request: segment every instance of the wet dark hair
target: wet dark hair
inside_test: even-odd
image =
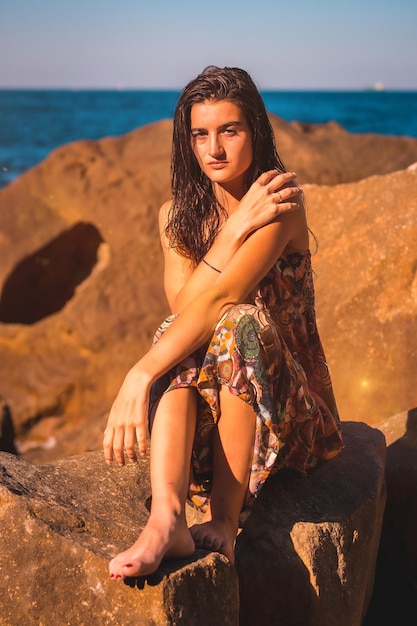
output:
[[[211,181],[202,171],[193,152],[191,137],[191,110],[193,106],[208,100],[215,101],[227,100],[239,106],[244,114],[252,134],[253,154],[252,163],[246,174],[245,193],[262,172],[273,169],[285,173],[286,169],[276,150],[273,130],[269,120],[263,100],[254,82],[247,72],[238,68],[209,66],[185,87],[179,97],[174,116],[173,138],[171,168],[171,185],[173,201],[168,217],[166,232],[170,243],[180,254],[198,264],[211,246],[222,220],[224,209],[219,203],[215,196]]]

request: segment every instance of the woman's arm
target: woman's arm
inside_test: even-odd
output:
[[[181,313],[173,322],[160,339],[128,373],[116,398],[111,409],[104,438],[104,450],[107,463],[115,460],[120,464],[124,464],[123,447],[130,458],[135,458],[135,441],[137,440],[140,454],[146,454],[147,418],[149,391],[152,383],[200,346],[208,341],[217,323],[232,305],[244,301],[250,293],[274,264],[285,248],[290,243],[296,247],[308,247],[308,234],[304,211],[295,211],[282,214],[277,220],[257,230],[243,243],[212,286],[203,290]]]
[[[207,261],[218,270],[223,271],[243,243],[253,231],[275,220],[280,214],[302,208],[302,196],[300,188],[293,183],[296,175],[292,173],[279,174],[275,169],[261,175],[254,183],[220,230],[207,256]],[[193,269],[190,261],[180,256],[170,247],[164,232],[170,203],[166,203],[160,210],[160,229],[164,254],[164,284],[167,297],[172,312],[179,313],[202,292],[217,281],[220,274],[202,262]]]

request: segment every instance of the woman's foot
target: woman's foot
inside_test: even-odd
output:
[[[237,525],[221,521],[210,520],[202,523],[191,526],[189,530],[197,548],[202,548],[220,553],[226,556],[233,565],[235,561],[234,548],[237,531]]]
[[[122,579],[129,577],[145,576],[155,572],[164,557],[184,557],[192,555],[195,550],[195,544],[185,521],[176,517],[173,521],[167,521],[166,516],[154,518],[151,516],[143,531],[134,544],[127,550],[120,553],[110,561],[109,568],[110,579]]]

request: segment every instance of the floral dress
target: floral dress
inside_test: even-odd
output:
[[[208,346],[198,350],[157,381],[152,387],[150,406],[150,425],[156,404],[163,393],[178,388],[192,386],[197,390],[197,422],[191,464],[189,496],[194,504],[204,510],[209,499],[212,477],[213,429],[220,415],[219,386],[226,385],[232,393],[251,405],[256,415],[256,427],[253,456],[246,505],[250,505],[269,476],[284,467],[306,472],[314,467],[318,461],[332,459],[343,447],[339,418],[328,368],[316,326],[313,283],[310,251],[295,251],[287,248],[269,273],[264,277],[247,303],[232,306],[217,324]],[[163,322],[155,336],[155,343],[176,317],[172,315]]]

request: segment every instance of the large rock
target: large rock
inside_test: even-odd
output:
[[[347,423],[342,426],[347,447],[339,456],[307,478],[277,477],[270,480],[244,522],[236,547],[236,569],[224,557],[200,550],[190,559],[165,561],[156,573],[147,579],[131,580],[127,586],[108,579],[107,560],[134,540],[146,521],[150,491],[147,458],[121,468],[109,468],[98,451],[65,459],[53,464],[36,466],[9,454],[1,453],[0,508],[0,626],[14,626],[18,624],[53,626],[64,623],[80,626],[93,624],[212,625],[271,626],[300,626],[360,626],[372,593],[375,563],[385,501],[384,476],[385,440],[379,431],[363,424]],[[188,507],[189,523],[198,519],[198,514]],[[240,621],[238,617],[238,576],[240,584]]]
[[[328,185],[355,182],[374,175],[381,175],[404,169],[417,161],[417,139],[408,137],[397,137],[367,133],[350,133],[334,121],[324,124],[306,124],[295,121],[288,123],[272,114],[270,118],[275,132],[277,147],[288,169],[298,172],[300,183],[312,183]]]
[[[386,497],[384,474],[385,460],[385,440],[380,431],[358,423],[343,423],[343,433],[347,447],[340,455],[306,479],[278,475],[275,480],[267,483],[236,544],[236,565],[240,581],[240,626],[269,626],[274,623],[283,626],[360,626],[364,620],[372,595],[376,562]]]
[[[168,119],[117,138],[76,142],[62,147],[0,192],[0,359],[2,366],[0,393],[7,403],[20,452],[36,463],[100,448],[107,413],[128,368],[148,349],[155,329],[168,312],[162,284],[162,257],[158,237],[157,208],[169,197],[169,169],[172,123]],[[416,313],[416,224],[417,172],[408,170],[333,187],[305,185],[309,218],[320,247],[313,259],[316,272],[317,306],[320,330],[329,359],[342,418],[360,420],[374,424],[417,403],[417,389],[413,382],[417,354]],[[411,158],[417,159],[417,140],[350,134],[333,124],[314,127],[285,123],[271,116],[287,165],[300,170],[300,181],[332,182],[352,180],[354,166],[358,177],[407,164]]]
[[[388,418],[417,405],[417,387],[414,380],[417,364],[417,167],[383,176],[375,176],[354,184],[332,186],[307,186],[306,193],[309,223],[318,240],[318,250],[313,259],[317,300],[318,325],[331,370],[337,400],[343,420],[359,420],[376,425]]]
[[[162,264],[157,221],[158,208],[169,195],[170,122],[160,122],[157,130],[146,127],[124,138],[77,142],[56,151],[51,157],[0,192],[0,240],[2,263],[0,267],[0,357],[7,375],[2,378],[0,391],[8,402],[18,439],[28,439],[26,431],[31,430],[29,441],[21,450],[30,454],[40,443],[46,457],[50,454],[55,458],[100,447],[102,422],[127,370],[149,346],[157,323],[166,316],[167,308],[162,282]]]
[[[100,452],[94,452],[66,459],[53,465],[37,467],[12,455],[0,454],[1,479],[0,484],[0,569],[2,573],[0,584],[0,625],[55,626],[63,624],[78,626],[121,624],[125,626],[154,626],[199,624],[236,626],[238,611],[238,579],[234,569],[223,555],[199,551],[190,559],[165,561],[156,573],[146,579],[131,580],[129,586],[109,580],[107,560],[135,540],[146,522],[148,514],[147,508],[150,492],[147,460],[141,460],[138,467],[132,464],[122,469],[107,467]]]
[[[386,473],[387,493],[387,500],[377,564],[375,587],[371,606],[367,617],[366,626],[378,626],[383,623],[401,624],[401,626],[414,626],[417,613],[417,539],[416,535],[417,521],[417,408],[393,416],[379,425],[379,429],[384,433],[387,445]]]

